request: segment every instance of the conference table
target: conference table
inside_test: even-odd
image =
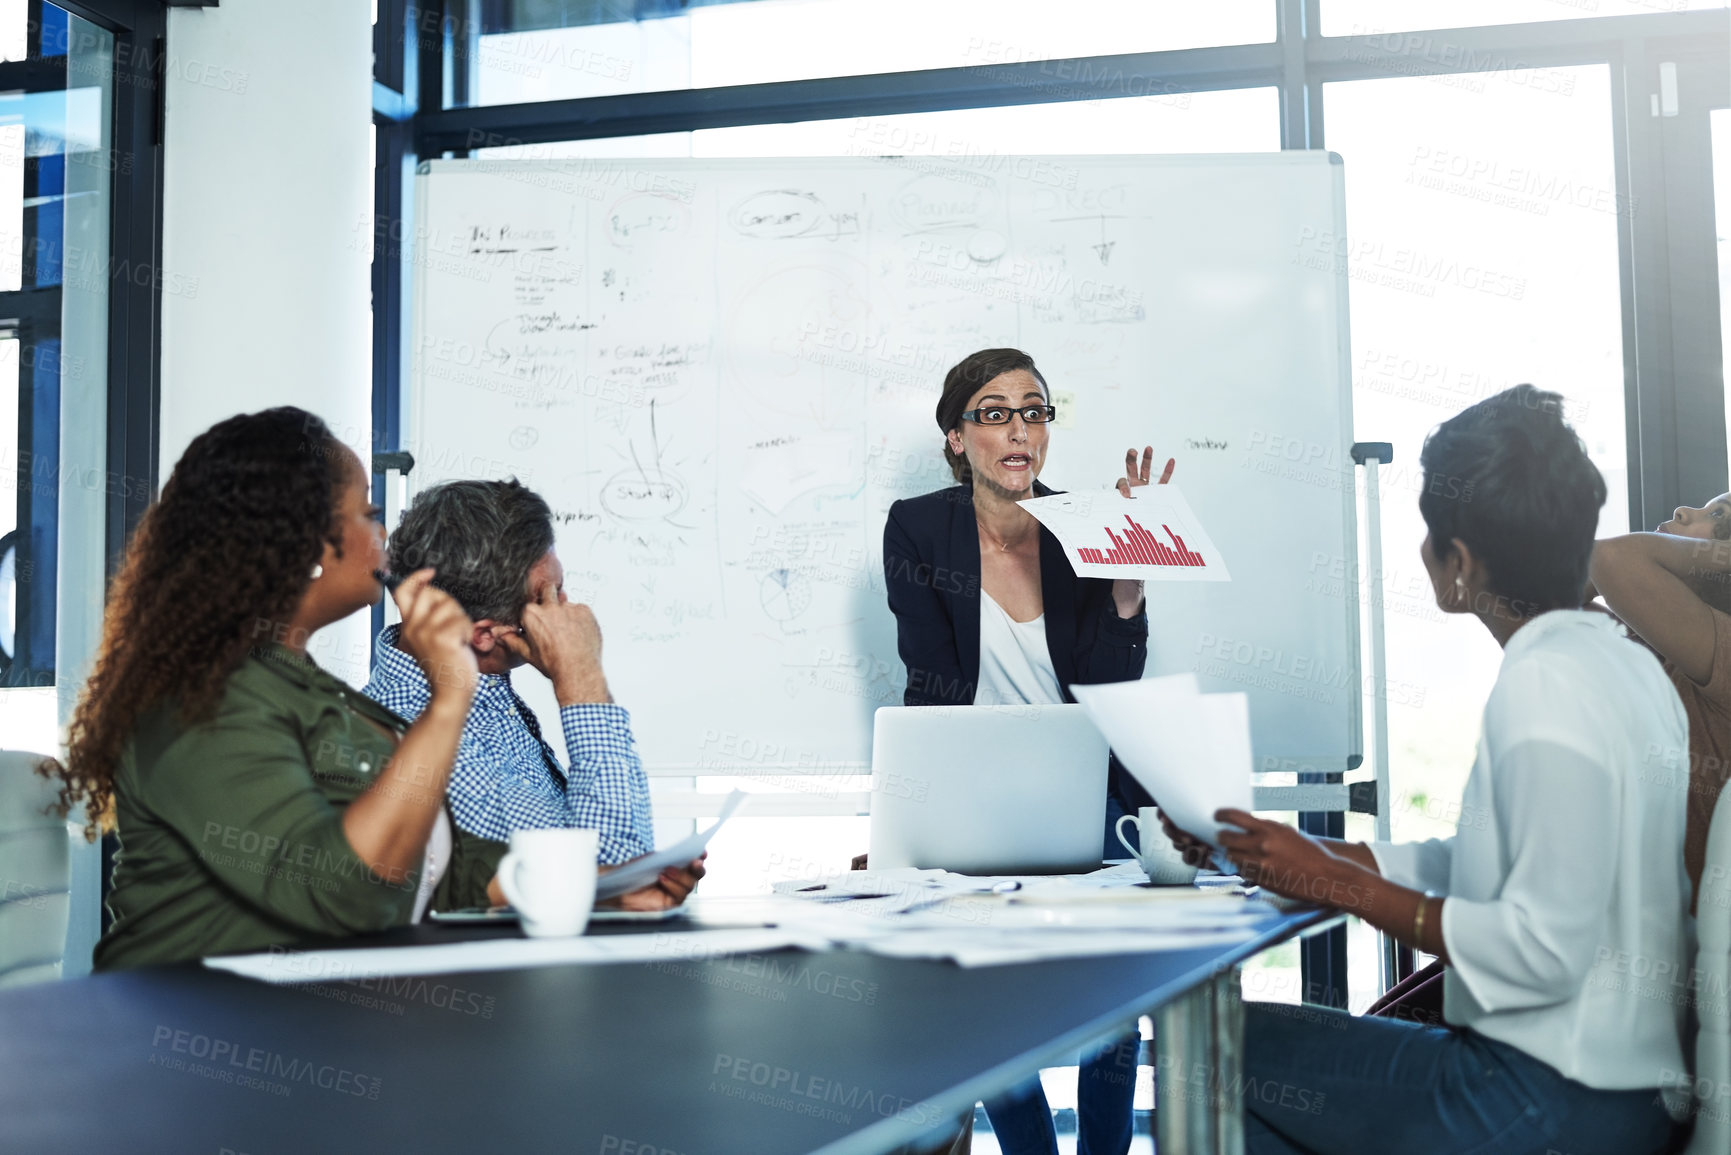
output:
[[[246,1155],[305,1155],[352,1151],[584,1152],[593,1155],[666,1155],[884,1152],[943,1131],[986,1099],[1153,1013],[1157,1024],[1157,1132],[1165,1152],[1241,1151],[1239,964],[1274,944],[1334,924],[1332,911],[1270,912],[1249,937],[1232,945],[973,968],[841,950],[695,958],[671,949],[667,962],[549,967],[277,987],[190,964],[107,974],[0,992],[0,1150],[36,1153],[105,1150]],[[341,944],[368,947],[446,942],[520,933],[513,928],[423,925]],[[591,933],[679,934],[678,923],[592,928]]]

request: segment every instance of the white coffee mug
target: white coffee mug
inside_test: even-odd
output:
[[[500,862],[496,873],[509,904],[519,913],[525,934],[535,937],[573,936],[583,932],[594,904],[597,878],[598,832],[592,829],[531,829],[512,832],[508,852]]]
[[[1160,885],[1187,885],[1193,882],[1200,868],[1186,864],[1181,853],[1171,842],[1162,829],[1158,809],[1154,807],[1142,807],[1135,816],[1127,814],[1120,817],[1115,829],[1120,842],[1137,860],[1153,884]],[[1135,823],[1138,829],[1139,841],[1142,850],[1139,854],[1125,839],[1123,828],[1125,822]]]

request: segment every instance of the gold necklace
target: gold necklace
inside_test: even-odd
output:
[[[1011,543],[1002,539],[998,538],[987,529],[984,523],[980,523],[980,529],[987,539],[997,545],[1000,552],[1008,552],[1011,547]],[[1026,534],[1022,538],[1018,538],[1015,544],[1019,545],[1021,541],[1026,539]]]

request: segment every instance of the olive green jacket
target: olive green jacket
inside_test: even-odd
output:
[[[342,831],[343,810],[377,777],[408,722],[279,644],[254,650],[231,675],[214,715],[189,727],[170,706],[159,707],[142,718],[124,752],[114,778],[119,843],[108,906],[114,921],[95,949],[96,970],[116,969],[250,950],[312,938],[363,934],[406,924],[412,916],[418,876],[382,877],[356,855]],[[487,884],[506,848],[460,831],[452,823],[455,847],[432,904],[439,909],[485,904]]]

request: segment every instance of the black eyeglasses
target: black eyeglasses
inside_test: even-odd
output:
[[[961,418],[985,425],[999,425],[1009,423],[1013,414],[1019,414],[1027,424],[1040,424],[1049,423],[1055,419],[1055,407],[1047,405],[1037,405],[1017,408],[1005,406],[983,407],[961,413]]]

